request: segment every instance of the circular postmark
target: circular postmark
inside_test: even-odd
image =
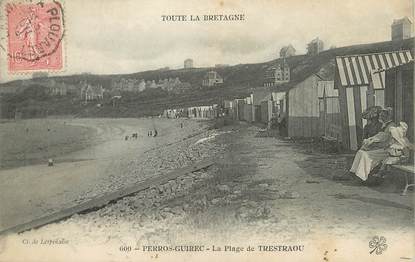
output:
[[[10,71],[40,69],[60,69],[62,66],[62,41],[64,34],[64,18],[63,9],[61,3],[57,1],[42,1],[35,3],[6,3],[7,23],[8,53],[9,61],[9,67]]]

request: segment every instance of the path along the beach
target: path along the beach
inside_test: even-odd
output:
[[[335,181],[331,178],[348,170],[346,157],[339,155],[330,155],[315,151],[311,148],[273,137],[258,137],[260,128],[243,124],[235,124],[216,130],[216,135],[200,144],[213,142],[217,148],[225,148],[220,153],[215,155],[216,165],[206,170],[192,175],[187,186],[173,193],[172,187],[162,188],[128,197],[97,211],[72,217],[67,220],[25,233],[9,241],[9,245],[18,244],[20,238],[44,238],[48,239],[60,237],[67,239],[72,245],[60,248],[67,251],[76,248],[78,255],[90,252],[92,259],[99,260],[102,255],[132,260],[140,258],[151,259],[154,253],[133,252],[126,254],[119,251],[119,246],[141,247],[146,244],[157,245],[175,245],[189,243],[209,246],[214,245],[253,246],[257,248],[263,246],[299,245],[305,247],[303,252],[252,252],[250,256],[261,255],[263,261],[313,261],[319,260],[340,261],[370,261],[374,256],[370,254],[369,241],[376,236],[384,236],[389,248],[375,261],[397,261],[401,258],[412,259],[414,254],[413,223],[413,192],[405,196],[399,195],[401,188],[363,186],[357,181]],[[214,258],[216,254],[205,252],[191,256],[203,262]],[[189,254],[158,253],[159,258],[167,260],[172,257]],[[238,257],[228,253],[228,261],[238,261]]]

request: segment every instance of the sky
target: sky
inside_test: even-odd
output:
[[[394,18],[400,18],[404,16],[413,17],[412,0],[259,0],[255,1],[235,0],[207,0],[203,1],[187,0],[154,0],[150,1],[134,0],[66,0],[63,6],[65,13],[65,28],[64,47],[65,65],[63,71],[52,73],[58,75],[85,73],[107,74],[128,73],[167,67],[174,69],[182,67],[185,58],[193,58],[195,67],[205,67],[217,64],[231,64],[264,62],[277,58],[280,48],[291,43],[300,55],[305,53],[307,43],[317,36],[323,40],[326,48],[390,40],[390,26]],[[178,22],[162,22],[161,15],[204,15],[207,14],[244,14],[245,20],[229,22],[222,21]],[[5,51],[0,49],[0,82],[29,77],[31,74],[11,74],[7,69]],[[0,27],[4,42],[5,30]]]

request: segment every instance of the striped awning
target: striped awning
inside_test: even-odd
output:
[[[402,50],[393,52],[379,53],[360,55],[340,56],[336,57],[336,61],[341,83],[341,85],[345,87],[350,86],[360,86],[369,85],[369,81],[373,81],[375,89],[378,88],[384,88],[384,73],[373,74],[378,72],[410,62],[413,58],[409,50]]]

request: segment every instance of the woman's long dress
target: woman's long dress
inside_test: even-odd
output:
[[[387,149],[389,145],[391,138],[390,132],[390,128],[394,126],[394,122],[390,122],[377,134],[373,137],[377,142],[372,145],[371,149],[367,150],[360,149],[356,154],[350,171],[360,178],[364,181],[366,181],[371,171],[385,159],[388,157],[388,153]]]

